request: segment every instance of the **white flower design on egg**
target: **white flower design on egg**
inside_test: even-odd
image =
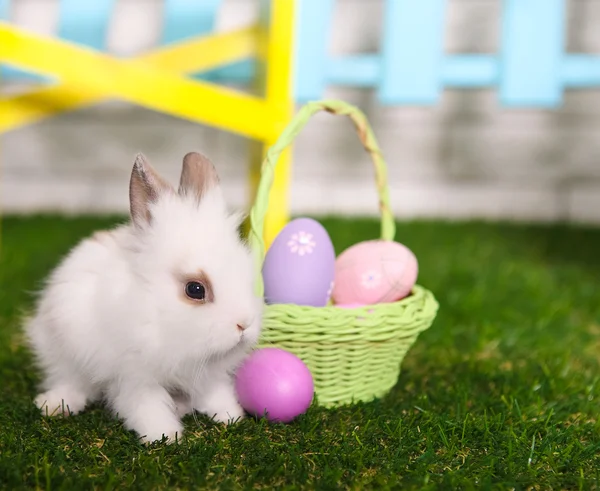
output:
[[[362,286],[368,289],[374,288],[380,285],[381,281],[381,273],[374,270],[370,270],[362,274],[361,281]]]
[[[309,233],[302,231],[297,232],[299,233],[294,233],[291,237],[287,244],[290,249],[291,253],[296,253],[300,256],[304,256],[306,254],[311,254],[316,246],[316,242],[313,240],[313,235]]]

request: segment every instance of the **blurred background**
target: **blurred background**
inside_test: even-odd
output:
[[[388,162],[393,212],[398,217],[472,218],[600,223],[600,91],[589,81],[574,88],[560,87],[559,101],[504,105],[497,86],[443,87],[443,81],[436,82],[438,97],[434,100],[397,102],[381,100],[379,82],[343,82],[343,76],[322,81],[323,93],[311,93],[294,74],[296,108],[311,96],[340,98],[360,107],[367,114]],[[177,181],[182,154],[195,149],[208,154],[218,165],[229,202],[235,207],[248,205],[248,138],[112,99],[89,108],[72,111],[0,133],[1,197],[2,213],[53,211],[85,213],[128,211],[127,186],[134,152],[141,151],[172,181]],[[339,118],[317,115],[296,140],[293,152],[292,214],[377,214],[377,200],[370,163],[353,130]],[[0,15],[14,25],[47,36],[79,30],[105,40],[102,50],[119,57],[137,56],[169,41],[165,29],[177,30],[175,16],[166,23],[168,0],[69,1],[74,12],[67,13],[59,0],[0,0]],[[296,42],[300,47],[310,44],[310,28],[325,57],[381,53],[395,25],[407,24],[386,21],[386,10],[392,4],[405,8],[411,2],[375,0],[318,1],[325,13],[322,20],[297,28]],[[429,7],[420,10],[421,20],[430,14],[434,26],[440,17],[440,48],[446,56],[460,54],[490,55],[504,60],[502,33],[507,10],[516,3],[497,0],[422,0]],[[539,7],[539,23],[560,21],[564,38],[540,24],[529,38],[535,45],[545,34],[561,43],[565,53],[591,54],[600,52],[600,1],[594,0],[518,0],[533,10]],[[178,1],[183,36],[195,28],[221,32],[253,24],[260,13],[258,0]],[[1,87],[4,98],[29,88],[28,81],[4,70]],[[246,68],[242,67],[224,82],[243,86]],[[310,53],[295,57],[305,74],[310,70]],[[552,56],[540,55],[543,69],[552,68]],[[539,79],[535,64],[531,64],[531,77]],[[502,73],[489,75],[499,83]],[[325,33],[318,29],[324,21],[328,26]],[[414,57],[422,58],[417,46]]]

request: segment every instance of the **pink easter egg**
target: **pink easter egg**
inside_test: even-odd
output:
[[[350,310],[355,310],[363,308],[361,307],[366,307],[366,305],[357,303],[354,303],[350,304],[339,304],[333,305],[338,308]],[[364,310],[360,310],[361,314],[367,313],[367,315],[373,312],[372,308],[366,310],[366,312]],[[366,318],[362,315],[358,315],[358,313],[356,319],[359,320],[363,320]]]
[[[345,309],[354,309],[359,308],[364,306],[363,304],[357,303],[351,303],[349,304],[335,304],[335,307]]]
[[[402,244],[393,241],[373,240],[356,244],[345,250],[337,259],[335,265],[335,278],[332,298],[336,304],[370,304],[394,302],[409,295],[416,282],[418,274],[418,262],[412,251]]]

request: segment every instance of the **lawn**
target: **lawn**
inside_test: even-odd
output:
[[[328,411],[315,407],[291,425],[273,425],[249,419],[226,429],[203,418],[185,420],[189,438],[178,446],[155,445],[144,448],[99,406],[73,418],[43,420],[32,403],[38,378],[20,334],[19,315],[32,305],[32,292],[64,253],[82,236],[115,222],[115,218],[8,217],[3,219],[0,276],[0,488],[109,489],[219,488],[354,489],[597,489],[600,476],[600,306],[600,231],[573,227],[512,226],[500,224],[419,222],[398,224],[397,239],[413,249],[420,261],[420,283],[433,291],[441,305],[433,326],[422,334],[405,359],[398,385],[382,400]],[[338,250],[378,233],[375,221],[323,219]]]

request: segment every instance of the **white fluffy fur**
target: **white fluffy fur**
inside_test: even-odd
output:
[[[195,409],[225,423],[244,416],[235,396],[232,372],[256,342],[260,333],[263,302],[253,292],[255,274],[250,252],[238,235],[239,217],[228,214],[220,188],[216,186],[205,193],[199,203],[176,193],[163,193],[157,202],[150,205],[152,224],[141,228],[128,223],[108,232],[99,232],[77,245],[53,272],[39,301],[36,312],[26,326],[27,334],[43,374],[43,391],[36,399],[37,406],[46,414],[79,413],[89,402],[104,398],[129,429],[135,430],[146,443],[166,436],[170,441],[182,435],[181,416]],[[197,306],[182,296],[184,285],[176,279],[178,274],[195,275],[200,269],[211,279],[215,302]],[[237,323],[249,326],[242,332],[236,327]]]

